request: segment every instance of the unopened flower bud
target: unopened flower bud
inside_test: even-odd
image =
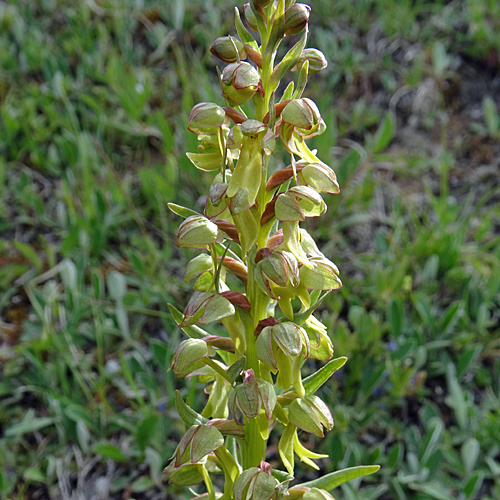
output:
[[[205,341],[198,339],[187,339],[180,344],[172,359],[171,366],[173,369],[174,373],[177,378],[181,378],[198,369],[205,365],[204,360],[208,355],[208,347]]]
[[[204,249],[207,245],[214,244],[217,240],[218,229],[216,224],[215,224],[205,217],[200,215],[193,215],[186,218],[179,227],[177,235],[176,245],[181,248],[195,248]]]
[[[307,186],[294,186],[287,191],[296,198],[303,212],[306,217],[314,217],[322,215],[326,210],[326,205],[320,195],[313,189]]]
[[[191,112],[187,129],[197,134],[207,134],[214,133],[216,129],[222,126],[226,116],[223,108],[214,103],[204,102],[194,106]]]
[[[182,328],[196,324],[209,324],[213,322],[235,314],[235,308],[228,299],[217,293],[201,292],[195,292],[192,296],[185,311],[183,320],[179,326]]]
[[[222,93],[232,105],[241,105],[248,101],[257,91],[260,80],[260,76],[257,70],[249,63],[242,62],[229,64],[223,71],[221,82]]]
[[[257,264],[255,270],[255,277],[258,282],[268,280],[273,282],[277,285],[283,287],[291,283],[293,287],[298,285],[298,277],[299,273],[297,260],[290,252],[284,251],[272,251],[266,248],[259,251],[262,258]],[[259,278],[256,274],[260,274]]]
[[[258,8],[262,9],[268,6],[274,0],[252,0],[255,7]]]
[[[302,33],[308,24],[309,16],[311,8],[305,4],[298,3],[291,6],[285,13],[285,35],[289,36],[296,35]]]
[[[309,289],[322,290],[338,289],[342,287],[342,283],[338,275],[339,271],[336,265],[332,262],[324,257],[313,257],[308,261],[312,266],[309,267],[303,266],[300,271],[300,282]]]
[[[247,273],[248,273],[247,268],[242,262],[227,256],[222,260],[222,257],[218,257],[218,261],[220,262],[222,261],[223,266],[234,275],[238,277],[246,284],[248,278]]]
[[[261,133],[266,132],[269,128],[261,122],[257,120],[252,119],[248,119],[242,123],[240,129],[243,136],[249,137],[256,136]]]
[[[210,50],[211,53],[220,59],[225,62],[232,63],[237,61],[238,56],[242,59],[246,59],[247,56],[244,48],[242,43],[238,40],[234,38],[232,40],[227,36],[223,37],[220,37],[215,40]]]
[[[278,369],[277,385],[287,391],[292,385],[299,396],[305,396],[300,370],[302,359],[309,356],[309,338],[303,329],[291,322],[279,323],[273,326],[265,327],[259,335],[256,342],[257,354],[260,360],[272,369]]]
[[[256,418],[263,406],[267,420],[271,419],[273,410],[276,405],[276,396],[274,388],[269,382],[256,378],[253,370],[249,369],[244,372],[244,382],[232,389],[229,395],[229,403],[233,410],[233,416],[237,407],[247,418]]]
[[[326,126],[315,103],[307,98],[296,99],[289,102],[282,111],[282,121],[294,127],[295,131],[306,139],[310,138],[316,135],[323,133],[326,128]]]
[[[211,257],[207,254],[201,254],[189,261],[186,267],[184,278],[186,285],[194,278],[197,277],[194,287],[195,290],[204,291],[213,285],[213,272],[212,274],[213,265]]]
[[[310,344],[310,357],[322,360],[328,360],[332,358],[333,354],[333,343],[328,335],[326,326],[315,317],[312,314],[301,326],[306,332],[309,338]]]
[[[254,13],[249,3],[247,3],[243,5],[243,10],[245,18],[246,21],[249,27],[254,31],[258,31],[257,21]]]
[[[328,64],[326,59],[323,53],[317,49],[312,48],[308,48],[303,50],[298,62],[297,63],[297,68],[300,70],[305,61],[309,61],[309,66],[308,73],[313,74],[322,70],[326,68]]]
[[[188,463],[194,464],[199,462],[205,456],[224,444],[224,439],[219,430],[212,426],[204,425],[193,425],[188,430],[181,440],[174,455],[176,468]]]
[[[234,496],[235,500],[271,500],[276,498],[278,494],[278,489],[279,481],[271,475],[271,469],[270,464],[262,461],[259,467],[253,467],[246,470],[241,474],[235,482],[233,488]]]
[[[298,171],[298,176],[302,183],[307,185],[313,188],[317,191],[331,193],[335,194],[339,192],[339,187],[336,176],[333,170],[323,163],[316,162],[314,163],[309,163],[299,170]]]
[[[330,410],[320,398],[314,395],[310,395],[302,398],[298,398],[293,401],[289,408],[289,420],[296,426],[307,432],[313,433],[319,437],[324,437],[323,426],[328,430],[333,429],[333,419]]]
[[[275,369],[279,368],[276,356],[276,349],[281,350],[287,357],[292,358],[300,355],[304,347],[307,355],[309,351],[309,339],[303,330],[298,326],[291,322],[285,322],[270,326],[264,328],[259,335],[256,342],[257,354],[260,360],[269,367]]]

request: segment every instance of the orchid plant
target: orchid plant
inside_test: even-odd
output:
[[[189,337],[180,344],[170,364],[177,378],[198,377],[209,397],[201,414],[193,411],[177,392],[175,404],[179,414],[188,427],[165,471],[171,483],[191,487],[204,482],[206,493],[193,493],[198,500],[333,499],[329,491],[345,481],[377,471],[378,466],[355,467],[332,473],[310,482],[292,486],[295,456],[317,470],[316,460],[326,457],[303,445],[298,433],[312,433],[320,437],[334,425],[329,407],[314,393],[347,361],[345,357],[333,359],[333,346],[325,326],[312,314],[328,294],[342,286],[337,266],[320,251],[312,237],[299,224],[308,217],[318,217],[327,211],[321,193],[338,194],[339,188],[334,171],[320,160],[307,144],[307,140],[324,132],[326,126],[314,101],[302,96],[309,76],[328,66],[320,50],[306,48],[310,6],[291,0],[253,0],[242,8],[246,29],[237,7],[234,14],[238,37],[218,37],[210,51],[227,65],[219,76],[225,106],[204,102],[193,107],[187,128],[199,137],[199,151],[186,154],[197,169],[215,174],[203,214],[171,203],[169,208],[184,219],[177,232],[177,247],[203,250],[186,266],[185,281],[194,280],[194,292],[184,313],[169,305],[175,320]],[[290,165],[269,175],[271,157],[279,139],[290,158]],[[267,442],[273,429],[280,433],[278,449],[282,465],[276,468],[266,461]],[[305,379],[300,369],[309,357],[327,363]],[[285,38],[301,36],[277,64],[277,49]],[[201,326],[220,321],[228,334],[210,335]],[[298,76],[279,95],[279,84],[291,70]],[[219,473],[224,479],[211,480]]]

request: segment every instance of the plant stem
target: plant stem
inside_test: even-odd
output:
[[[204,358],[203,360],[206,364],[212,368],[227,381],[231,384],[232,384],[232,380],[231,379],[225,370],[214,361],[212,359],[208,358]]]

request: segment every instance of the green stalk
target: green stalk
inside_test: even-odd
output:
[[[204,363],[214,369],[215,371],[227,381],[231,384],[232,384],[232,380],[224,369],[216,363],[210,358],[205,358],[203,359]]]

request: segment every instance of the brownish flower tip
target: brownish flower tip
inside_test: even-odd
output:
[[[259,337],[258,336],[265,327],[270,327],[274,326],[280,322],[273,317],[269,317],[265,319],[260,321],[259,322],[254,333],[255,337]]]
[[[269,249],[265,247],[266,248],[261,248],[257,251],[254,259],[255,263],[257,263],[267,257],[272,253]]]
[[[216,219],[213,221],[217,226],[221,231],[222,231],[234,241],[238,243],[240,242],[238,233],[235,225],[223,219]]]
[[[260,223],[261,225],[262,226],[270,220],[275,216],[275,206],[277,198],[277,196],[275,196],[266,206],[264,211],[261,217]]]
[[[230,271],[234,275],[238,277],[246,284],[247,282],[247,269],[245,265],[235,259],[225,256],[223,263],[224,267]],[[219,256],[218,259],[219,263],[222,259],[222,256]]]
[[[225,298],[235,306],[243,309],[249,312],[251,311],[251,306],[246,296],[240,293],[230,291],[226,291],[219,294]]]
[[[256,50],[252,47],[250,45],[246,44],[245,46],[244,44],[245,51],[249,60],[250,60],[255,64],[261,69],[262,69],[262,55]]]
[[[277,187],[292,178],[293,174],[293,169],[291,165],[290,165],[272,174],[269,178],[266,185],[266,190],[269,191]],[[296,172],[300,172],[304,167],[304,165],[298,164],[296,166]]]
[[[233,340],[231,338],[211,335],[203,338],[202,340],[213,347],[226,351],[234,353],[235,352],[235,348]]]
[[[281,228],[280,230],[276,232],[273,236],[268,239],[267,244],[267,248],[274,250],[280,246],[283,242],[284,240],[283,231]]]
[[[286,100],[276,104],[275,103],[276,118],[278,118],[281,114],[281,113],[284,108],[290,101],[291,100]],[[263,121],[263,123],[267,123],[269,120],[269,113],[267,113],[264,118]]]
[[[230,107],[223,107],[224,111],[226,112],[226,116],[228,116],[235,124],[239,124],[242,123],[248,119],[241,113],[234,108]]]

